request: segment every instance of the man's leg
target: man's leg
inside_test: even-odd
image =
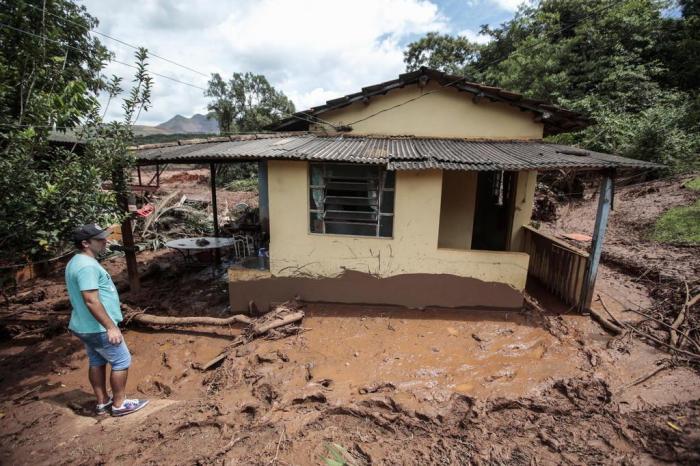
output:
[[[101,365],[99,366],[93,366],[89,367],[89,379],[97,400],[97,404],[106,404],[109,398],[106,388],[106,365]]]
[[[112,389],[113,399],[113,407],[117,408],[121,408],[125,399],[127,379],[128,379],[128,370],[131,364],[131,356],[124,338],[119,345],[112,345],[107,343],[105,347],[105,356],[110,363],[111,367],[110,384]]]
[[[110,384],[112,389],[113,397],[113,406],[117,407],[121,407],[123,403],[125,398],[125,394],[126,386],[128,375],[128,368],[123,370],[112,370],[110,377]]]
[[[108,402],[108,396],[106,388],[106,367],[108,360],[102,356],[96,348],[100,344],[100,340],[96,334],[82,334],[74,333],[84,344],[88,358],[89,363],[88,378],[95,394],[98,405],[104,404]]]

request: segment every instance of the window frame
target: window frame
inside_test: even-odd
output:
[[[394,239],[394,222],[396,202],[396,179],[395,172],[387,170],[384,165],[376,164],[362,164],[347,162],[328,162],[324,161],[314,162],[309,161],[307,171],[307,232],[312,235],[326,235],[382,239]],[[327,187],[325,181],[322,185],[312,184],[312,172],[315,166],[322,168],[323,178],[325,178],[326,168],[334,166],[349,166],[356,167],[359,165],[373,167],[378,171],[377,181],[378,179],[376,209],[376,222],[350,222],[338,220],[326,221],[324,217],[328,210],[315,208],[312,205],[314,190],[323,190],[323,200],[325,205],[325,191]],[[326,231],[326,223],[344,225],[361,225],[375,228],[375,233],[371,235],[358,233],[335,233]],[[382,212],[382,202],[385,192],[393,192],[393,202],[391,213]],[[382,222],[383,218],[391,218],[391,235],[381,235]],[[321,219],[322,231],[312,231],[312,218],[314,214]],[[393,187],[386,187],[389,173],[393,178]],[[355,196],[331,196],[339,198],[346,197],[351,199]],[[339,214],[345,212],[352,215],[353,211],[345,211],[339,210]],[[359,215],[363,211],[357,211]],[[372,212],[365,212],[371,215]]]

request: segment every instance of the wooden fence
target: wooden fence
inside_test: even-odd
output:
[[[587,252],[577,249],[558,239],[538,231],[531,227],[525,226],[525,234],[524,251],[530,255],[528,274],[534,277],[554,295],[577,310],[581,310],[584,304],[584,294],[585,274],[588,266],[589,256]]]

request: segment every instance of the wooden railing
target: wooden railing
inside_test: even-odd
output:
[[[585,282],[585,274],[588,266],[589,256],[587,252],[577,249],[558,239],[543,233],[529,226],[525,226],[524,251],[530,255],[528,274],[535,278],[553,294],[569,305],[578,310],[582,308],[584,304],[583,290]]]

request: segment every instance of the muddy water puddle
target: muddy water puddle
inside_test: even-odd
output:
[[[516,312],[462,310],[414,310],[321,305],[309,305],[304,324],[310,331],[304,333],[304,350],[300,356],[313,366],[314,380],[331,379],[336,393],[356,394],[360,388],[389,383],[400,389],[415,393],[419,399],[439,401],[453,391],[476,397],[519,396],[535,390],[548,379],[566,377],[578,373],[581,361],[577,348],[563,344],[529,318]]]

